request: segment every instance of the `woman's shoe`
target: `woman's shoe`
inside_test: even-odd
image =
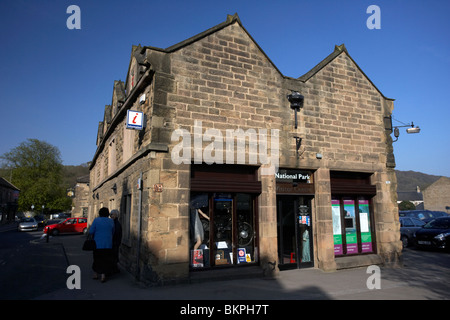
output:
[[[99,279],[98,278],[98,274],[96,273],[94,273],[93,278],[95,280]]]
[[[106,280],[106,275],[105,274],[101,274],[100,282],[101,281],[103,284]]]

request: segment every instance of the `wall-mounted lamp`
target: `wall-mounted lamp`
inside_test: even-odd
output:
[[[292,93],[286,96],[291,105],[290,107],[295,111],[295,129],[297,129],[298,125],[297,117],[297,113],[303,106],[304,100],[304,96],[299,93],[300,92],[294,91],[292,89]]]
[[[413,122],[409,124],[404,123],[395,119],[393,119],[404,125],[399,126],[393,126],[392,123],[392,116],[388,116],[390,117],[385,117],[385,122],[386,130],[390,130],[392,132],[393,130],[394,134],[395,140],[392,141],[395,142],[398,140],[400,133],[399,128],[405,127],[409,127],[405,131],[409,134],[420,133],[420,129],[417,125],[416,127]]]
[[[114,194],[117,194],[117,187],[115,183],[111,189],[113,190]]]

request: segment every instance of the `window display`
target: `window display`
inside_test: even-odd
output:
[[[191,195],[190,207],[191,257],[191,267],[197,269],[210,267],[253,263],[257,261],[255,235],[254,195],[243,193],[192,193]]]
[[[336,256],[373,252],[371,222],[370,205],[369,200],[363,197],[354,198],[350,197],[334,197],[332,200],[332,215],[333,225],[334,251]],[[345,233],[345,237],[341,236]]]

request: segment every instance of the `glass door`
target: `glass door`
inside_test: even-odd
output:
[[[298,241],[299,245],[298,262],[300,267],[313,267],[312,250],[313,246],[312,241],[312,227],[311,204],[311,200],[307,198],[303,197],[299,197],[298,201],[296,205],[298,205]]]
[[[293,268],[295,267],[297,256],[296,225],[295,222],[295,213],[293,204],[293,197],[289,196],[280,196],[277,198],[278,232],[278,252],[280,269]]]
[[[285,269],[294,268],[313,267],[313,238],[312,227],[311,204],[311,198],[303,196],[288,196],[277,196],[277,203],[278,227],[278,243],[279,265],[281,270]]]

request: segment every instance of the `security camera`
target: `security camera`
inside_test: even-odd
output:
[[[142,94],[139,101],[140,104],[144,104],[146,99],[146,95],[144,94]]]

